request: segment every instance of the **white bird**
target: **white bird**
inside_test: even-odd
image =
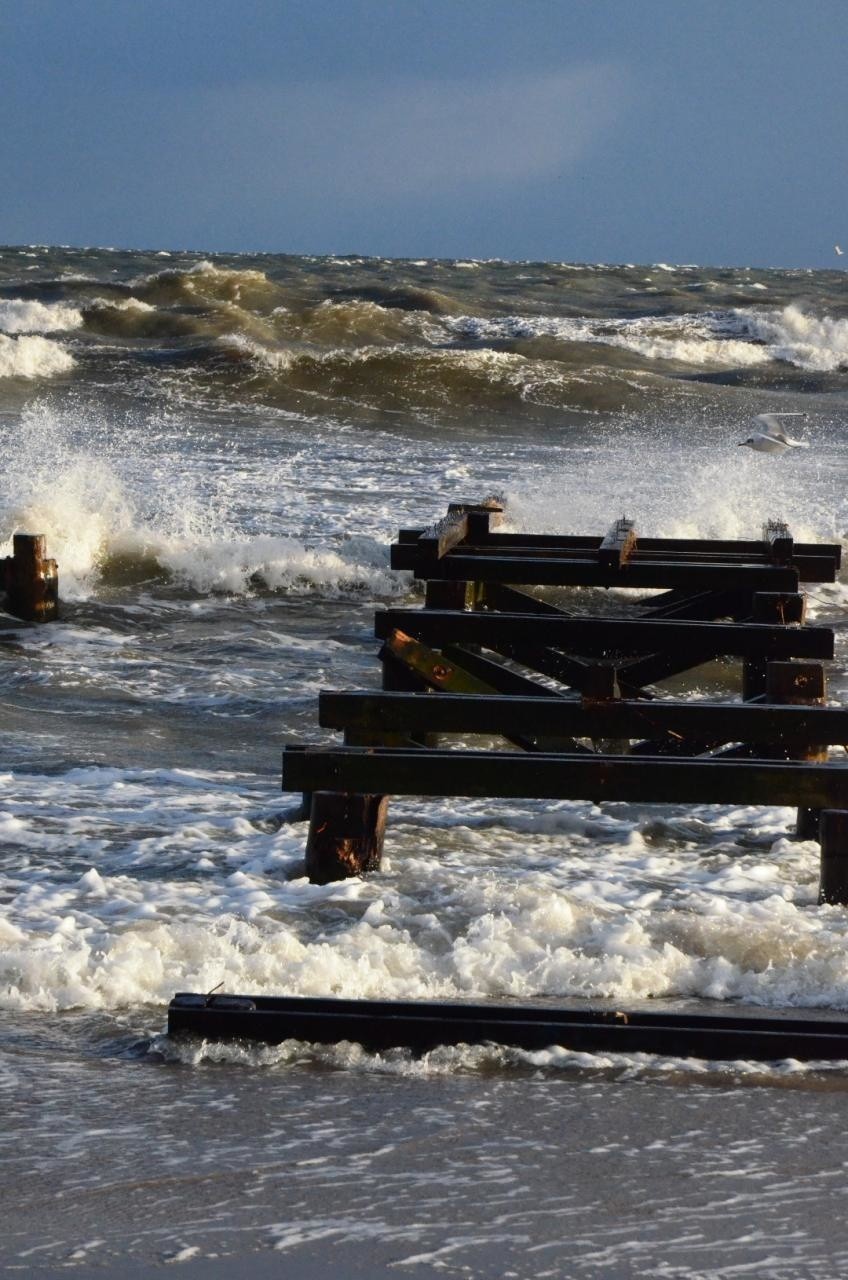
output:
[[[838,256],[843,256],[844,252],[842,248],[837,244],[834,247],[835,254]]]
[[[758,452],[773,453],[782,453],[791,448],[809,448],[808,442],[790,438],[781,429],[780,418],[791,416],[806,417],[806,413],[786,411],[760,414],[754,420],[763,424],[766,430],[754,433],[745,440],[739,443],[740,447],[745,445]]]

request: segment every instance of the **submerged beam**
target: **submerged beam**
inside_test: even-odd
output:
[[[168,1008],[168,1035],[194,1034],[211,1039],[246,1038],[274,1044],[290,1039],[328,1044],[347,1039],[373,1051],[404,1047],[421,1054],[442,1045],[493,1043],[534,1051],[557,1045],[580,1051],[638,1052],[712,1059],[819,1060],[848,1058],[848,1023],[843,1016],[777,1017],[756,1010],[710,1015],[684,1011],[666,1011],[509,1003],[350,1000],[307,997],[236,996],[177,993]]]

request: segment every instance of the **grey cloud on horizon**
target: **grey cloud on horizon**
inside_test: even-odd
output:
[[[570,170],[618,119],[631,96],[630,77],[621,63],[592,63],[557,72],[513,75],[492,80],[412,80],[373,84],[365,81],[303,86],[239,85],[200,95],[183,123],[196,136],[214,139],[216,173],[225,159],[229,172],[264,189],[281,184],[291,196],[293,186],[337,200],[375,201],[437,192],[544,179]]]
[[[5,216],[9,241],[283,248],[347,244],[385,246],[384,252],[438,252],[467,241],[484,253],[502,252],[516,218],[526,218],[534,182],[552,181],[592,162],[592,151],[619,123],[636,96],[631,73],[622,61],[583,62],[555,71],[466,78],[402,78],[313,82],[240,81],[212,89],[192,87],[129,90],[115,103],[70,90],[47,106],[33,96],[27,131],[9,131],[0,147],[5,165],[20,178],[9,194]]]

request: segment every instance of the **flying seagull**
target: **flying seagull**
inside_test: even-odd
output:
[[[834,247],[835,254],[838,256],[844,256],[844,251],[837,243]]]
[[[762,423],[765,430],[753,434],[738,445],[747,446],[756,451],[767,453],[782,453],[791,448],[809,448],[808,442],[789,438],[781,429],[780,418],[792,416],[807,417],[803,412],[775,412],[757,415],[753,421]]]

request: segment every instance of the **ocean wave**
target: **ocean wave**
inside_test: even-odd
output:
[[[459,309],[457,303],[445,292],[431,288],[407,286],[387,286],[375,285],[335,291],[334,300],[351,299],[362,302],[371,302],[385,308],[406,311],[420,311],[436,315],[451,315]]]
[[[767,363],[772,357],[767,349],[727,331],[727,320],[722,314],[643,317],[614,320],[587,317],[537,316],[521,315],[491,318],[465,316],[446,321],[446,325],[459,337],[477,342],[499,341],[529,343],[542,339],[553,339],[563,344],[607,346],[622,349],[651,360],[677,363],[700,368],[704,366],[751,366]]]
[[[0,545],[0,555],[10,551],[13,532],[32,528],[45,535],[50,554],[58,560],[62,598],[69,601],[88,600],[109,589],[146,584],[169,595],[253,597],[274,594],[335,598],[345,596],[396,597],[408,590],[408,576],[390,571],[388,540],[336,528],[320,538],[305,538],[298,530],[261,532],[245,529],[230,505],[227,491],[210,490],[199,477],[185,474],[179,455],[153,465],[147,455],[133,453],[133,423],[91,419],[86,409],[67,406],[61,413],[45,399],[28,408],[0,479]]]
[[[848,370],[848,319],[814,315],[794,304],[780,310],[764,311],[736,311],[739,328],[764,345],[772,358],[812,372],[834,372]]]
[[[231,302],[247,307],[267,305],[281,294],[281,288],[272,282],[263,271],[255,269],[221,267],[205,259],[188,268],[172,268],[139,277],[131,282],[133,292],[145,301],[157,304]]]
[[[104,337],[137,340],[169,341],[186,339],[213,340],[232,331],[245,337],[269,342],[275,339],[275,327],[263,317],[231,301],[213,302],[204,307],[156,306],[132,295],[123,299],[96,298],[83,306],[83,314],[86,330]]]
[[[46,377],[69,371],[76,363],[69,351],[59,343],[37,336],[20,336],[15,338],[0,334],[0,378],[11,378],[34,379]]]
[[[378,342],[395,343],[430,335],[436,340],[444,339],[444,330],[439,326],[434,326],[427,311],[397,310],[372,301],[357,299],[344,300],[327,299],[316,306],[301,310],[275,309],[271,318],[280,339],[330,346],[367,344]]]
[[[253,596],[265,593],[330,598],[364,594],[369,597],[396,597],[407,590],[406,577],[390,571],[387,545],[366,536],[353,537],[337,545],[307,546],[298,538],[272,535],[201,537],[168,536],[143,527],[106,535],[90,566],[88,588],[159,579],[194,594],[204,595]]]
[[[439,409],[447,413],[465,411],[471,405],[506,411],[520,404],[557,408],[621,408],[640,392],[638,386],[624,373],[605,367],[594,368],[581,363],[579,370],[566,368],[556,360],[532,359],[518,353],[490,349],[433,348],[401,344],[331,349],[327,351],[269,347],[232,333],[220,341],[219,352],[231,359],[252,362],[257,373],[276,375],[270,380],[260,380],[255,387],[258,394],[279,398],[303,393],[381,409]]]
[[[22,298],[0,299],[0,332],[7,334],[43,334],[75,330],[83,324],[83,316],[78,308],[62,304],[47,304]]]

